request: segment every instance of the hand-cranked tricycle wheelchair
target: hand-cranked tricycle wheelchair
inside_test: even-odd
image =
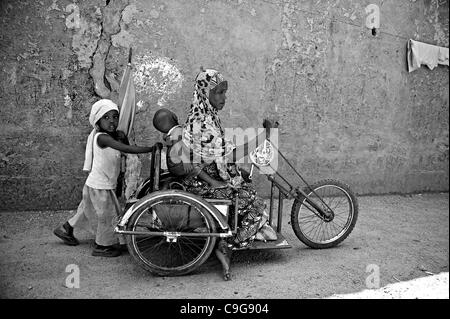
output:
[[[217,239],[223,242],[225,238],[234,236],[238,228],[238,215],[237,211],[239,198],[226,199],[203,198],[185,191],[175,177],[161,167],[164,152],[162,143],[156,143],[153,148],[150,164],[150,175],[138,188],[132,197],[127,201],[124,214],[120,217],[115,229],[116,233],[125,235],[129,252],[138,264],[155,275],[166,276],[184,275],[193,271],[206,261],[215,247]],[[293,185],[274,169],[267,177],[271,184],[268,222],[271,227],[273,222],[275,198],[278,194],[277,222],[276,229],[277,239],[273,241],[253,241],[251,245],[244,248],[234,247],[230,250],[253,249],[279,249],[291,247],[281,233],[284,199],[294,199],[291,212],[291,225],[296,236],[309,247],[318,249],[334,247],[344,240],[354,228],[358,214],[358,205],[357,198],[348,186],[336,180],[328,179],[309,185],[297,171],[273,144],[266,140],[264,147],[272,152],[276,151],[303,182],[307,186],[302,189]],[[228,267],[222,259],[225,280],[229,279]],[[252,172],[254,167],[261,168],[252,163]]]

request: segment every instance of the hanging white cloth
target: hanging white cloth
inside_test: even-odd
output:
[[[408,72],[411,72],[421,67],[421,65],[426,65],[432,70],[439,64],[449,66],[449,48],[442,47],[421,42],[410,39],[407,44],[407,54]]]

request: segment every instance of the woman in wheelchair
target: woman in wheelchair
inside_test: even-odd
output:
[[[164,134],[163,139],[168,148],[167,155],[167,163],[170,173],[178,177],[198,177],[209,184],[213,188],[222,188],[227,187],[227,183],[212,178],[204,171],[202,169],[205,165],[189,160],[189,151],[181,139],[183,128],[179,125],[177,116],[169,110],[164,108],[158,110],[153,117],[153,126],[159,131]]]
[[[258,230],[263,227],[270,227],[267,223],[264,200],[258,196],[245,171],[241,170],[236,164],[226,162],[236,154],[236,146],[230,141],[226,140],[219,116],[218,111],[223,109],[226,100],[227,82],[218,71],[210,69],[202,70],[195,79],[194,98],[186,121],[183,127],[179,125],[176,115],[165,109],[156,112],[153,121],[155,128],[166,134],[166,141],[169,145],[167,163],[169,170],[172,174],[182,177],[181,182],[187,191],[205,198],[226,199],[232,199],[237,195],[239,199],[238,216],[238,229],[235,237],[225,244],[228,248],[235,247],[242,248],[250,245],[257,236]],[[263,138],[257,137],[260,142],[264,141],[265,133]],[[247,155],[248,149],[242,155]]]

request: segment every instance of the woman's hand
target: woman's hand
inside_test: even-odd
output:
[[[264,119],[263,122],[263,127],[266,128],[278,128],[279,124],[279,122],[278,121],[274,121],[269,119]]]
[[[242,177],[245,182],[250,183],[252,182],[252,180],[250,176],[250,173],[244,169],[242,168],[240,168],[240,172]]]
[[[277,121],[273,121],[268,119],[264,119],[263,122],[263,127],[266,128],[266,139],[269,140],[270,140],[270,129],[273,128],[278,128],[279,124],[279,122]]]

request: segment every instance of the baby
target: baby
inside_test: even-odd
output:
[[[173,175],[181,177],[193,177],[197,176],[209,184],[214,188],[224,188],[228,185],[226,182],[215,180],[201,169],[207,164],[197,163],[193,163],[190,159],[190,149],[183,143],[182,138],[183,129],[181,125],[179,125],[177,116],[169,110],[164,108],[158,110],[153,117],[153,124],[156,129],[164,134],[163,138],[165,143],[168,147],[167,152],[167,165],[169,170]]]

